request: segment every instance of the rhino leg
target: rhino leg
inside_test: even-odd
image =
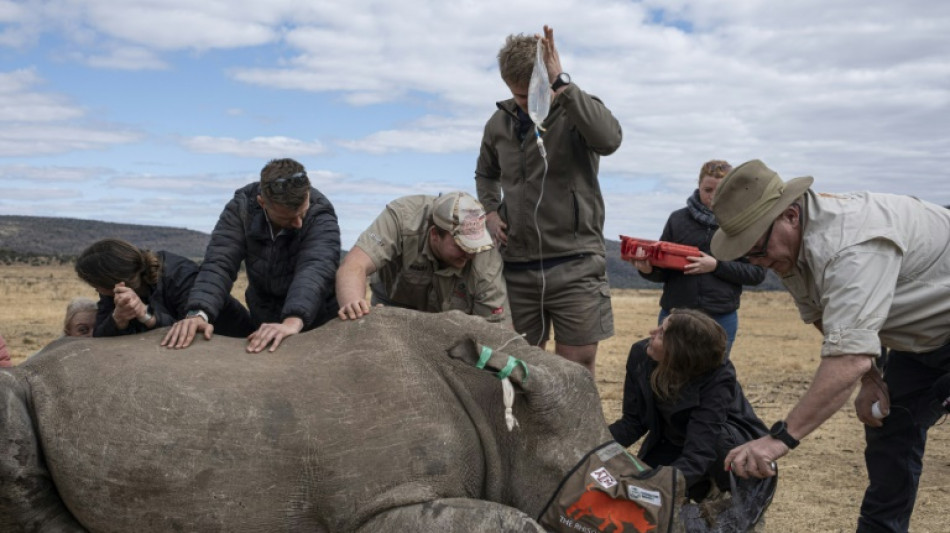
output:
[[[86,531],[72,516],[61,499],[45,465],[30,412],[26,386],[10,372],[0,370],[0,458],[0,532],[40,531],[53,533],[80,532]]]
[[[370,533],[382,531],[411,531],[421,533],[545,533],[544,529],[533,519],[518,509],[493,502],[480,500],[459,498],[435,500],[419,504],[395,508],[378,514],[360,528],[357,533]]]

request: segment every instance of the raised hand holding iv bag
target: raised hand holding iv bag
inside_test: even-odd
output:
[[[550,81],[544,59],[541,39],[537,39],[536,59],[529,85],[528,98],[528,112],[531,119],[539,129],[542,123],[548,115],[551,102],[551,98]]]

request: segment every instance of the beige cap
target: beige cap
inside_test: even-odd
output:
[[[810,187],[814,180],[810,176],[796,178],[786,182],[759,160],[751,160],[737,167],[724,177],[716,189],[712,204],[712,209],[720,226],[711,239],[711,250],[715,258],[726,262],[745,255],[765,233],[778,216]]]
[[[478,253],[493,248],[493,243],[485,225],[486,215],[483,206],[469,194],[459,191],[442,194],[433,202],[433,220],[436,225],[452,234],[456,243],[467,253]]]

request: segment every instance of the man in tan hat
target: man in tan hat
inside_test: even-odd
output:
[[[795,301],[805,322],[814,324],[824,335],[821,362],[810,387],[783,421],[775,422],[767,436],[733,449],[725,460],[739,476],[765,477],[774,475],[773,463],[842,407],[859,381],[862,385],[854,403],[858,417],[865,425],[867,444],[865,454],[869,480],[857,526],[860,532],[907,531],[914,504],[927,432],[941,413],[934,399],[934,383],[950,371],[950,213],[942,207],[907,196],[869,193],[819,194],[811,190],[812,177],[801,177],[786,182],[756,159],[740,166],[724,178],[714,197],[713,210],[721,226],[710,243],[714,256],[723,261],[745,256],[751,263],[776,270]],[[886,361],[877,361],[882,344],[890,349]]]
[[[340,308],[338,315],[341,319],[356,319],[370,312],[370,302],[366,301],[366,282],[369,275],[373,304],[393,305],[428,312],[438,312],[456,309],[472,314],[483,316],[489,321],[510,324],[511,319],[500,257],[486,229],[484,209],[474,197],[463,192],[451,192],[438,197],[422,195],[405,196],[392,201],[367,230],[362,233],[341,264],[336,277],[337,296]]]

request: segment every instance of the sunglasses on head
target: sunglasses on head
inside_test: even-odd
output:
[[[298,172],[290,176],[278,178],[270,182],[266,183],[266,187],[273,193],[283,193],[288,189],[301,187],[309,184],[309,180],[306,172]]]
[[[710,163],[703,166],[702,172],[704,175],[717,176],[723,176],[729,173],[732,169],[731,165],[727,163]]]

